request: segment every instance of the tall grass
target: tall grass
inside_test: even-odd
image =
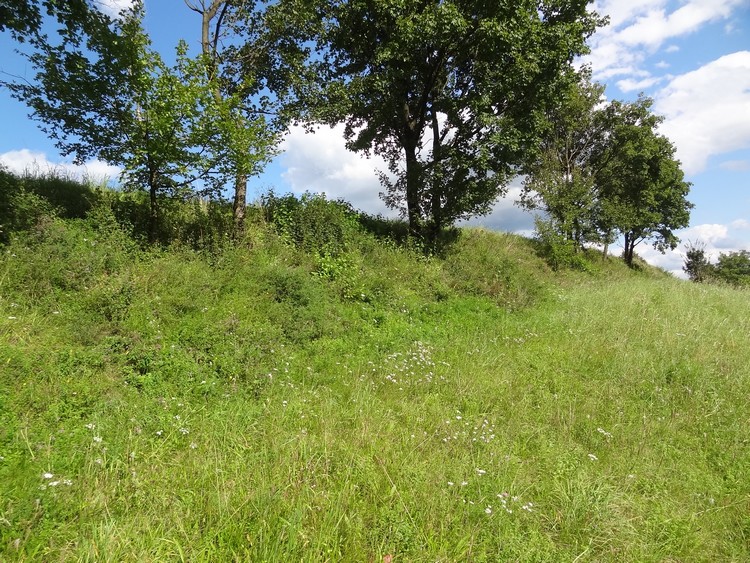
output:
[[[197,251],[184,244],[157,251],[141,248],[122,225],[91,214],[88,219],[43,221],[5,247],[0,262],[0,559],[24,561],[150,560],[379,561],[389,555],[398,561],[740,561],[750,558],[750,463],[746,435],[750,396],[748,336],[750,308],[746,292],[696,285],[602,263],[595,272],[552,272],[525,238],[468,230],[444,258],[427,258],[358,227],[342,209],[316,200],[303,222],[290,225],[256,217],[243,244]],[[342,217],[338,246],[315,247],[305,236],[321,228],[320,218]]]

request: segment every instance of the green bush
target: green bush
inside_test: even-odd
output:
[[[27,231],[35,225],[44,217],[51,217],[59,212],[53,204],[42,196],[28,189],[23,180],[4,170],[0,169],[0,244],[7,244],[10,240],[13,233]]]
[[[555,271],[563,269],[573,269],[583,271],[590,271],[590,265],[582,252],[577,249],[575,243],[561,234],[550,221],[537,218],[535,219],[536,239],[538,243],[540,254]]]
[[[287,242],[307,252],[325,255],[337,256],[350,248],[359,230],[358,217],[349,204],[341,201],[328,201],[324,195],[305,193],[299,198],[292,194],[278,196],[269,191],[261,200],[268,221],[273,224],[280,236]]]

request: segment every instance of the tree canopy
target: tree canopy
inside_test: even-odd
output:
[[[391,175],[382,174],[387,204],[404,212],[413,235],[428,238],[456,220],[486,213],[539,141],[540,111],[554,98],[558,82],[569,70],[573,57],[586,51],[585,40],[601,21],[587,10],[586,0],[559,1],[501,0],[493,2],[458,0],[414,2],[410,0],[353,0],[346,2],[319,2],[322,24],[315,37],[322,59],[316,64],[322,87],[308,98],[314,118],[329,125],[343,122],[350,150],[379,153],[387,161]]]
[[[600,228],[617,230],[624,238],[624,260],[632,266],[636,246],[646,240],[651,240],[655,249],[662,251],[676,248],[679,240],[673,231],[689,224],[689,212],[693,205],[687,199],[691,183],[685,181],[673,144],[656,130],[663,119],[651,112],[652,100],[642,96],[634,103],[614,101],[606,107],[603,117],[608,132],[606,140],[595,158],[597,165],[597,182],[601,191]]]
[[[652,100],[641,96],[636,102],[627,103],[618,101],[605,103],[602,97],[604,88],[590,81],[589,73],[585,71],[561,90],[557,102],[546,113],[547,129],[538,156],[529,165],[520,204],[529,209],[539,209],[545,212],[557,235],[575,250],[580,250],[585,243],[602,243],[606,247],[618,234],[624,237],[624,259],[632,266],[636,246],[644,240],[651,240],[656,248],[662,252],[677,245],[676,229],[687,226],[692,205],[686,198],[690,187],[675,157],[675,149],[669,140],[657,131],[662,118],[652,113]]]
[[[123,167],[126,186],[146,188],[150,192],[153,234],[158,220],[157,196],[162,192],[177,193],[191,188],[218,195],[228,179],[238,174],[248,175],[257,173],[273,154],[279,136],[267,126],[264,118],[241,113],[247,92],[239,88],[223,96],[217,96],[218,79],[213,71],[216,60],[206,53],[190,58],[185,42],[178,44],[175,65],[167,66],[158,52],[154,51],[142,27],[143,3],[136,2],[118,18],[111,18],[86,2],[76,2],[65,11],[51,4],[50,12],[62,24],[54,38],[42,33],[37,27],[25,36],[33,49],[27,57],[37,72],[34,82],[9,84],[12,94],[28,104],[46,132],[64,155],[73,155],[78,162],[96,158]]]

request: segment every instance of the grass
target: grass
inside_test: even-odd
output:
[[[245,561],[381,561],[390,554],[394,561],[737,561],[750,559],[750,454],[748,450],[750,304],[745,291],[681,282],[649,269],[634,273],[613,260],[592,265],[588,272],[552,272],[524,238],[467,230],[446,257],[429,259],[358,230],[343,232],[343,246],[322,252],[299,249],[262,220],[252,223],[246,244],[208,252],[184,249],[143,250],[115,225],[87,219],[53,220],[10,242],[0,260],[0,559],[11,561]]]

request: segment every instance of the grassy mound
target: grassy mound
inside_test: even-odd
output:
[[[126,560],[381,561],[386,554],[403,561],[557,561],[744,560],[750,557],[750,460],[745,431],[750,393],[748,337],[750,308],[746,292],[679,282],[647,268],[635,273],[614,260],[592,259],[587,271],[552,271],[529,239],[468,229],[442,257],[427,257],[396,242],[398,233],[341,205],[311,196],[301,199],[270,198],[251,213],[246,239],[233,245],[174,235],[170,247],[145,248],[115,205],[95,203],[83,218],[41,217],[2,248],[0,270],[0,559],[29,561]]]

